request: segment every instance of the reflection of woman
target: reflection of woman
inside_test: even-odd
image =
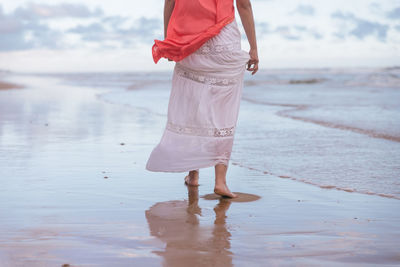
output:
[[[233,0],[165,0],[164,15],[164,27],[165,41],[155,40],[152,51],[155,63],[162,57],[176,61],[172,81],[172,88],[168,108],[168,117],[166,127],[160,142],[153,150],[147,163],[146,168],[151,171],[176,172],[189,172],[184,181],[189,185],[198,185],[199,173],[199,168],[215,166],[215,185],[214,192],[220,195],[231,197],[237,197],[228,188],[226,182],[226,173],[231,153],[238,115],[245,67],[254,74],[258,69],[258,58],[253,15],[250,0],[237,0],[236,5],[250,45],[249,54],[241,49],[241,38],[236,21]]]
[[[227,211],[232,201],[221,198],[218,204],[214,207],[215,219],[213,226],[205,225],[201,225],[197,215],[201,215],[201,209],[198,204],[198,187],[188,187],[189,199],[185,200],[168,201],[155,204],[147,210],[145,214],[149,227],[151,235],[156,237],[166,244],[164,251],[154,252],[164,258],[164,266],[172,266],[176,267],[183,266],[211,266],[228,267],[233,266],[232,261],[232,255],[230,241],[231,235],[226,226],[225,220]]]

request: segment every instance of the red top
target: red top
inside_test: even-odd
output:
[[[233,0],[175,0],[175,5],[168,24],[166,39],[162,41],[156,39],[152,49],[152,53],[155,64],[162,57],[168,58],[177,62],[181,60],[195,51],[199,48],[208,40],[219,33],[224,26],[233,21],[235,14]]]

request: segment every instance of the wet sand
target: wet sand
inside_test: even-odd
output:
[[[187,187],[184,183],[184,174],[146,172],[145,166],[148,155],[161,136],[165,122],[164,117],[145,109],[105,102],[100,96],[109,89],[72,86],[54,78],[39,76],[14,76],[9,79],[26,86],[21,90],[5,90],[0,92],[0,214],[0,266],[98,266],[339,266],[371,266],[378,265],[395,266],[400,264],[399,244],[400,236],[400,201],[396,199],[329,189],[278,177],[264,171],[242,166],[237,163],[230,165],[228,172],[229,185],[232,191],[241,195],[235,201],[213,195],[213,169],[200,170],[200,187]],[[237,138],[237,148],[245,148]]]
[[[22,88],[22,86],[15,84],[2,81],[0,81],[0,90],[9,89],[13,89]]]

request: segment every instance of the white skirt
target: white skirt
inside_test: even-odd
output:
[[[146,169],[150,171],[163,172],[185,172],[213,166],[221,163],[227,165],[230,158],[239,110],[245,66],[250,57],[248,53],[241,49],[241,35],[235,20],[223,28],[219,34],[210,39],[195,52],[175,64],[172,80],[172,87],[168,107],[168,117],[165,129],[160,142],[153,150],[147,162]]]

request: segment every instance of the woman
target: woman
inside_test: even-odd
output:
[[[173,172],[189,172],[185,179],[186,184],[192,186],[198,186],[200,168],[215,166],[215,193],[227,197],[238,197],[231,192],[226,183],[226,174],[232,148],[243,84],[243,76],[247,65],[247,70],[255,74],[258,69],[258,57],[254,21],[250,0],[236,0],[236,6],[242,22],[250,47],[249,53],[242,50],[240,42],[241,38],[237,25],[233,0],[165,0],[164,13],[164,41],[156,40],[152,48],[153,59],[156,64],[161,57],[176,61],[172,81],[172,87],[168,107],[168,117],[166,127],[160,142],[153,150],[145,168],[150,171]]]

